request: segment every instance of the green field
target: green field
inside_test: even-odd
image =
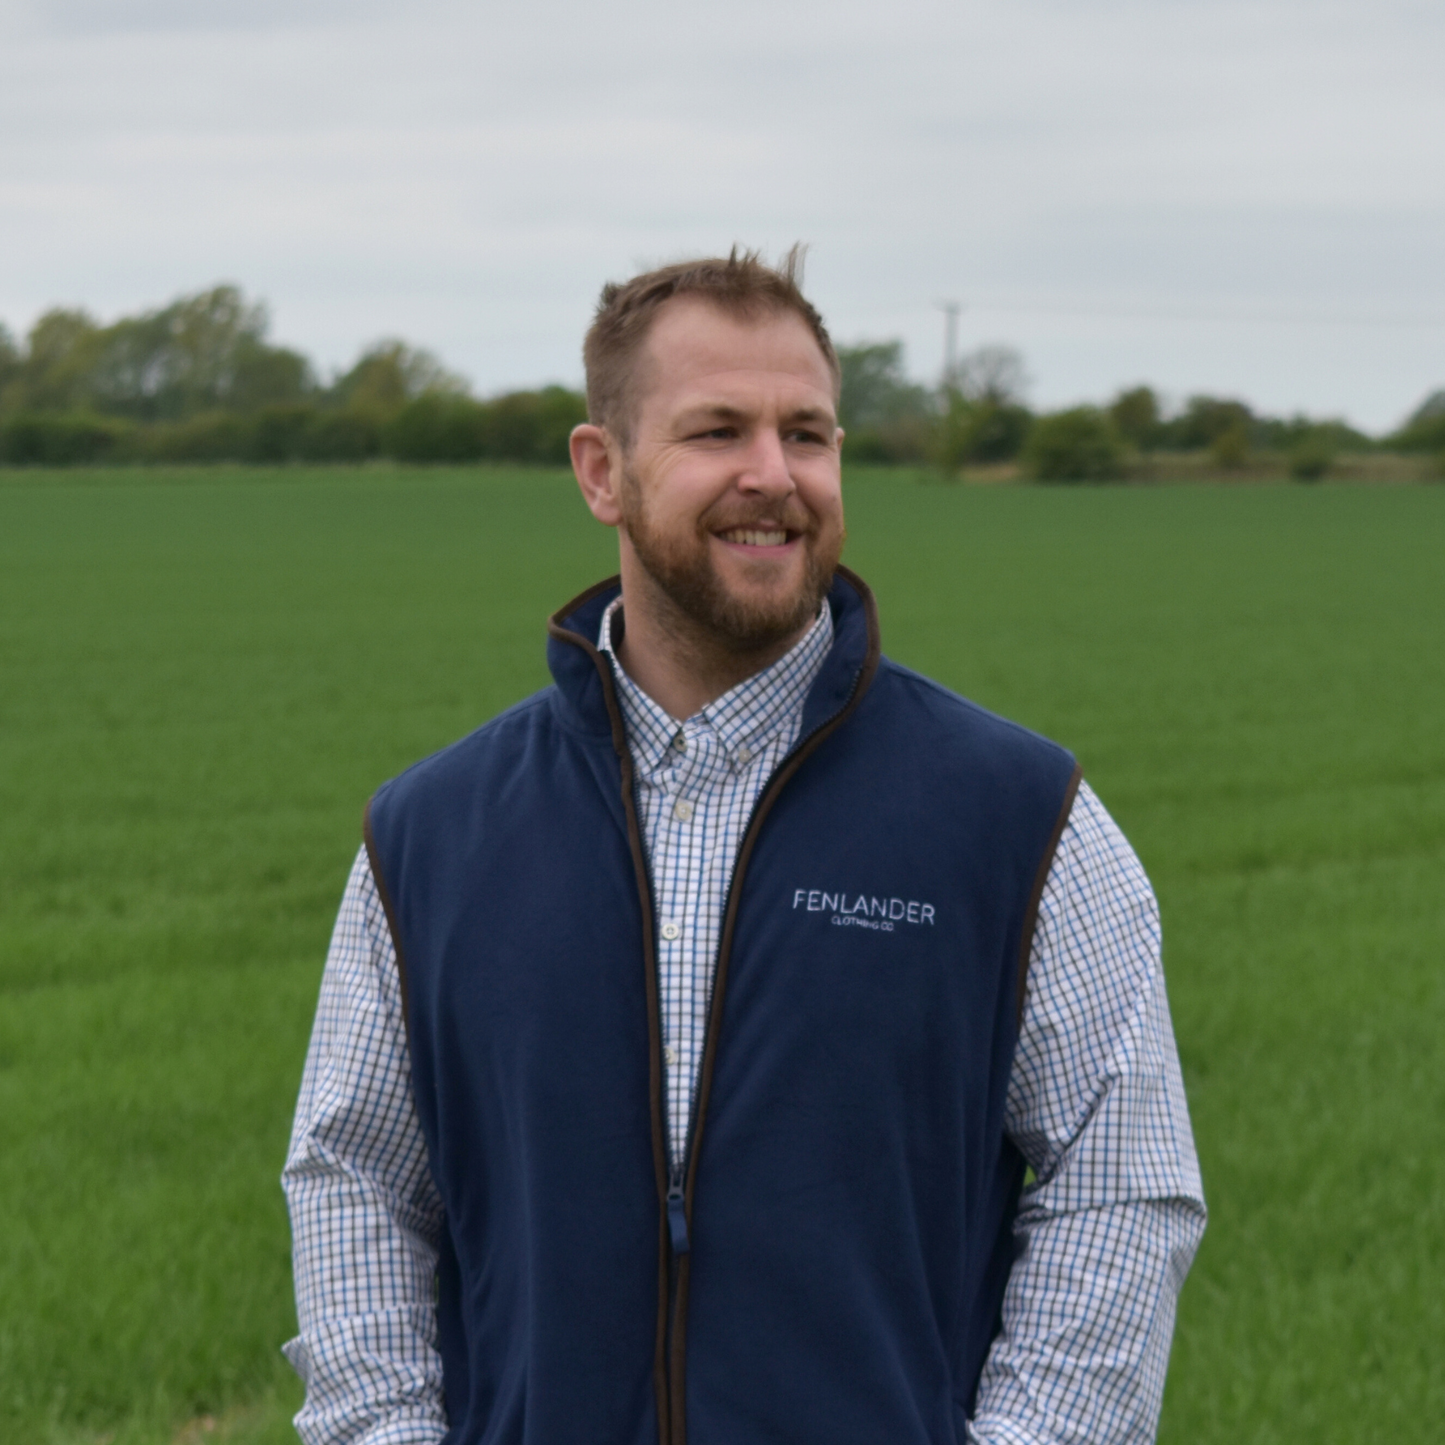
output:
[[[0,1441],[284,1441],[297,1391],[276,1349],[293,1330],[284,1211],[277,1181],[331,919],[373,786],[543,682],[543,617],[610,567],[611,543],[557,473],[368,470],[10,475],[0,485]],[[1213,1221],[1183,1299],[1161,1438],[1172,1444],[1435,1442],[1445,1405],[1445,487],[969,488],[862,472],[849,480],[850,561],[877,589],[888,652],[1069,745],[1136,845],[1161,894],[1171,994]]]

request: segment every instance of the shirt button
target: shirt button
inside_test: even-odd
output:
[[[677,1061],[677,1051],[670,1045],[665,1047],[664,1052],[664,1059],[666,1064],[670,1066],[675,1065]]]
[[[679,729],[672,741],[672,746],[677,750],[685,753],[687,744],[686,734],[683,730]]]
[[[736,751],[736,757],[739,764],[745,765],[751,761],[753,755],[750,749],[746,746],[740,746]]]
[[[671,941],[677,940],[680,936],[681,931],[680,927],[676,922],[668,921],[663,924],[661,930],[662,937],[666,940]]]
[[[675,819],[682,822],[690,821],[694,813],[694,804],[686,799],[678,799],[675,803],[673,811]]]

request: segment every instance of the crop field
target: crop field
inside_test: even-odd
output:
[[[368,794],[379,782],[544,683],[544,615],[612,567],[612,544],[557,472],[383,469],[0,474],[0,1441],[52,1445],[286,1441],[299,1392],[277,1349],[294,1331],[280,1169],[326,943]],[[898,472],[850,475],[848,561],[875,585],[889,653],[1070,746],[1140,852],[1162,898],[1170,992],[1213,1218],[1182,1303],[1160,1438],[1172,1445],[1434,1445],[1445,1404],[1445,487],[957,487]]]

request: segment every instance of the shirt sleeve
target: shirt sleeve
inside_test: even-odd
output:
[[[364,848],[354,863],[332,936],[282,1181],[290,1211],[299,1335],[283,1351],[306,1385],[306,1399],[294,1423],[305,1445],[436,1445],[446,1432],[434,1299],[434,1278],[442,1214],[414,1107],[394,947]]]
[[[985,1364],[968,1438],[979,1445],[1147,1445],[1155,1438],[1179,1291],[1205,1227],[1204,1201],[1160,962],[1160,932],[1156,899],[1136,855],[1092,791],[1082,784],[1047,878],[1032,946],[1025,1011],[1008,1097],[1006,1127],[1036,1176],[1023,1191],[1016,1228],[1020,1252],[1005,1293],[1002,1327]]]

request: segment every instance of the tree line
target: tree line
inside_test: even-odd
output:
[[[983,346],[969,355],[935,389],[923,386],[905,376],[902,342],[890,341],[840,348],[843,379],[839,419],[848,431],[847,454],[855,462],[934,464],[953,474],[969,466],[1016,463],[1029,475],[1046,480],[1106,479],[1124,475],[1132,465],[1155,454],[1202,454],[1213,469],[1233,472],[1261,460],[1280,460],[1295,477],[1309,481],[1324,476],[1341,455],[1386,451],[1432,455],[1445,475],[1445,388],[1430,394],[1398,431],[1374,439],[1341,420],[1263,416],[1238,399],[1197,394],[1169,413],[1157,392],[1146,384],[1123,390],[1104,406],[1080,406],[1036,414],[1025,402],[1026,376],[1021,356],[1009,346]]]
[[[268,342],[266,309],[224,284],[103,327],[83,310],[51,309],[34,324],[22,346],[0,325],[0,464],[57,465],[105,462],[210,462],[362,461],[376,456],[417,463],[492,460],[556,465],[566,463],[570,430],[587,415],[583,396],[560,385],[478,399],[431,354],[394,339],[367,347],[352,366],[324,384],[305,355]]]
[[[503,461],[563,466],[570,429],[587,416],[584,397],[560,385],[478,399],[431,354],[394,339],[368,346],[351,367],[324,382],[304,354],[269,343],[267,309],[225,284],[104,326],[83,310],[54,308],[37,321],[21,346],[0,323],[0,465],[51,465],[106,462],[356,462],[380,456],[408,462]],[[1171,452],[1203,454],[1216,470],[1239,470],[1260,457],[1282,459],[1298,478],[1322,477],[1340,455],[1385,449],[1435,455],[1445,470],[1445,389],[1430,395],[1398,431],[1376,440],[1340,421],[1261,416],[1240,400],[1198,394],[1170,413],[1148,385],[1123,390],[1107,404],[1036,413],[1027,406],[1023,360],[1008,346],[982,346],[932,388],[907,377],[901,341],[841,346],[840,420],[847,431],[846,456],[852,462],[930,465],[955,475],[967,467],[1014,464],[1036,478],[1082,480],[1120,476],[1138,459]]]

